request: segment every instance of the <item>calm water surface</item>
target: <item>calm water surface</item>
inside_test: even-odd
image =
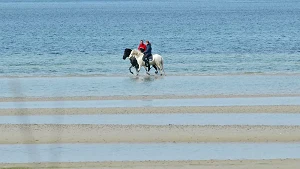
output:
[[[221,160],[252,159],[275,159],[296,158],[300,158],[300,143],[175,143],[177,144],[169,143],[139,144],[127,144],[124,143],[120,144],[55,144],[21,145],[17,144],[11,145],[8,144],[0,145],[0,154],[6,154],[0,158],[0,163],[17,163],[40,162],[69,162],[92,161],[133,161],[156,160],[208,160],[212,159],[217,160]]]
[[[0,78],[0,97],[44,97],[89,96],[106,96],[135,95],[238,95],[267,94],[271,95],[282,94],[300,94],[300,75],[251,75],[249,76],[243,75],[237,76],[180,76],[152,77],[145,76],[137,77],[133,76],[127,77],[56,77],[51,78],[47,77],[31,78]]]
[[[140,39],[146,39],[152,41],[153,53],[160,53],[165,58],[165,69],[168,74],[199,74],[203,75],[212,74],[292,73],[300,73],[300,28],[300,1],[290,0],[264,0],[260,1],[238,0],[188,0],[184,1],[176,0],[156,0],[152,1],[144,0],[83,0],[79,1],[71,0],[0,0],[0,76],[41,76],[92,75],[128,75],[129,60],[121,60],[125,48],[136,48]]]
[[[250,114],[240,113],[228,114],[224,113],[216,114],[211,113],[191,114],[186,113],[184,114],[137,114],[99,115],[64,115],[22,116],[1,116],[0,120],[0,124],[114,124],[129,125],[133,124],[135,125],[139,124],[148,125],[167,125],[171,124],[176,125],[289,125],[300,125],[300,114],[282,114],[278,113],[274,114],[270,113],[256,113]]]

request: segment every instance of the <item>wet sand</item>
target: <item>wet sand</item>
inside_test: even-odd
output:
[[[221,94],[215,95],[182,95],[176,94],[178,95],[125,95],[103,96],[83,96],[61,97],[0,97],[0,102],[27,101],[71,101],[92,100],[141,100],[162,99],[184,99],[203,98],[243,98],[264,97],[295,97],[300,96],[299,94],[251,94],[253,95],[248,94],[238,95],[240,94],[222,95]]]
[[[179,143],[184,142],[190,143],[195,142],[300,142],[300,126],[266,126],[228,125],[224,126],[220,125],[208,125],[204,126],[196,125],[107,125],[73,124],[65,125],[59,124],[0,124],[0,144],[32,144],[55,143],[148,143],[171,142]],[[290,169],[298,168],[300,165],[300,159],[276,159],[272,160],[214,160],[192,161],[171,161],[115,162],[93,162],[63,163],[40,163],[18,164],[0,164],[0,167],[16,167],[41,168],[81,168],[92,169],[99,168],[103,169],[116,168],[114,169],[123,168],[136,169],[141,168],[148,169],[172,169],[181,168],[192,169],[196,168],[209,169],[238,169],[242,168],[271,169],[275,168]],[[300,106],[291,106],[277,105],[275,106],[209,106],[187,107],[183,106],[175,107],[160,107],[94,108],[46,108],[24,109],[0,109],[0,115],[45,115],[108,114],[131,114],[154,113],[259,113],[300,113]],[[145,100],[149,99],[204,98],[216,98],[253,97],[255,96],[217,96],[211,95],[209,96],[123,96],[93,97],[49,98],[1,98],[0,102],[23,101],[92,100],[107,100],[138,99]],[[271,95],[257,95],[254,97],[274,97]],[[292,96],[290,95],[281,95],[284,96]]]
[[[112,125],[72,124],[4,124],[0,124],[0,130],[1,134],[0,141],[1,144],[16,144],[61,143],[114,143],[127,142],[131,143],[172,142],[295,142],[300,141],[300,126],[270,126],[264,125],[258,126],[253,125],[249,126],[245,125],[172,125]],[[270,106],[199,106],[191,107],[187,106],[169,107],[138,107],[84,108],[44,108],[0,109],[0,115],[71,115],[108,114],[121,114],[168,113],[300,113],[300,106],[296,105],[272,105]],[[133,98],[148,99],[152,98],[153,96],[146,97],[142,96],[133,96]],[[118,99],[123,99],[123,97],[111,96],[111,100]],[[33,98],[22,98],[21,101],[29,101]],[[48,98],[40,98],[40,101],[46,101]],[[74,100],[79,99],[75,97],[69,100]],[[57,98],[54,100],[61,100],[64,98]],[[133,99],[129,95],[128,99]],[[9,99],[5,100],[3,101],[11,101]],[[174,99],[177,97],[170,97]],[[157,96],[156,99],[161,97]],[[185,96],[188,98],[191,96]]]
[[[0,144],[30,144],[53,143],[143,143],[176,142],[300,142],[300,126],[253,126],[237,125],[227,126],[209,125],[205,126],[191,125],[101,125],[79,124],[66,125],[48,124],[37,125],[7,124],[2,124],[0,127],[1,138],[0,136]]]
[[[69,168],[94,169],[100,169],[98,168],[105,169],[122,169],[126,168],[131,169],[177,169],[181,168],[188,169],[199,169],[197,168],[206,169],[275,169],[273,168],[280,169],[297,169],[300,165],[300,159],[276,159],[272,160],[216,160],[182,161],[151,161],[119,162],[84,162],[72,163],[74,162],[68,163],[40,163],[18,164],[0,164],[0,167],[7,167],[5,168],[14,167],[19,167],[20,169],[24,168],[29,169],[58,168],[65,169]]]

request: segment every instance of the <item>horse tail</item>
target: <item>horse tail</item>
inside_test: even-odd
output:
[[[157,54],[158,55],[154,55],[156,56],[152,58],[155,60],[155,63],[158,69],[165,74],[164,69],[164,61],[162,56]],[[162,73],[161,74],[162,76]]]
[[[161,59],[161,68],[164,72],[164,65],[163,67],[164,62],[162,56]]]
[[[162,71],[165,75],[164,68],[164,61],[162,56],[160,56],[159,66],[158,66],[161,72]],[[162,76],[162,73],[161,74]]]

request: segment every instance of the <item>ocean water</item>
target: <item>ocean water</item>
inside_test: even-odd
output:
[[[165,70],[168,75],[253,74],[300,74],[300,1],[291,0],[158,0],[55,0],[0,0],[0,77],[49,76],[80,76],[103,75],[108,76],[115,75],[128,76],[129,60],[122,60],[124,48],[137,48],[140,39],[152,41],[153,53],[161,54],[164,58]]]

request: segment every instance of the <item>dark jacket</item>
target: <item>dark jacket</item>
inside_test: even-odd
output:
[[[146,49],[146,51],[144,53],[145,55],[150,56],[152,53],[152,49],[151,44],[148,43]]]

